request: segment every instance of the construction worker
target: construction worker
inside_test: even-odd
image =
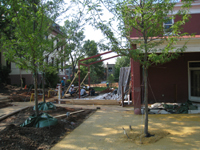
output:
[[[85,91],[85,87],[84,85],[80,92],[80,95],[83,96],[87,96],[86,89]]]
[[[91,96],[95,96],[96,94],[95,95],[95,90],[93,88],[89,88],[89,95]]]
[[[66,78],[64,76],[63,79],[61,80],[61,84],[62,94],[62,98],[64,95],[65,82]]]
[[[70,95],[72,96],[72,94],[74,94],[76,92],[74,88],[74,85],[72,84],[69,90]]]
[[[108,81],[106,82],[107,88],[109,88],[109,82]]]

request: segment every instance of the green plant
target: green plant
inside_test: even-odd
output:
[[[106,89],[108,88],[106,87],[93,87],[91,88],[95,89],[96,93],[98,90],[100,92],[105,90]]]
[[[47,87],[55,88],[57,84],[57,82],[58,84],[60,79],[57,73],[46,73],[46,75],[45,79],[46,83],[48,86]]]
[[[109,83],[109,87],[112,87],[112,83],[114,83],[114,80],[115,78],[113,74],[110,74],[107,80],[108,80]]]
[[[66,86],[69,86],[71,82],[71,80],[69,79],[67,79],[66,84]]]

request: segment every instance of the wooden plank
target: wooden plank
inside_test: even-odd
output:
[[[80,111],[70,112],[70,116],[71,115],[82,112],[85,110],[78,110]],[[54,118],[59,118],[67,116],[66,114],[61,114],[63,115],[54,116]]]
[[[65,102],[67,104],[71,104],[75,105],[73,104],[80,105],[119,105],[119,101],[115,100],[97,100],[93,99],[92,101],[92,99],[90,100],[76,99],[62,99],[61,102]]]

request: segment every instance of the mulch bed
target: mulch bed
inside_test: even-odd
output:
[[[26,127],[20,127],[20,123],[21,125],[30,115],[34,114],[33,107],[20,111],[20,112],[1,121],[0,123],[0,127],[1,127],[5,128],[0,131],[0,149],[4,150],[5,149],[26,150],[45,149],[43,150],[49,149],[52,147],[65,136],[77,127],[87,118],[88,118],[91,113],[95,112],[95,110],[85,109],[84,112],[79,113],[63,118],[58,118],[58,124],[54,126],[46,127],[42,128]],[[55,110],[46,111],[49,115],[54,116],[60,115],[62,114],[66,114],[66,112],[71,112],[76,111],[81,109],[57,107],[57,109]]]

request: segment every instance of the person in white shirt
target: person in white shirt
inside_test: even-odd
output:
[[[85,86],[81,89],[80,94],[82,96],[88,95],[87,94],[85,88]]]
[[[73,83],[69,90],[70,95],[72,96],[73,93],[74,95],[75,91]]]

